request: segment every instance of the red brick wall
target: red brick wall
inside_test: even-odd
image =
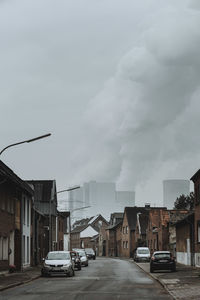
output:
[[[122,255],[122,225],[118,225],[116,229],[116,247],[117,251],[116,252],[117,256],[121,257]]]
[[[190,224],[186,223],[186,224],[181,223],[181,225],[177,225],[176,228],[176,252],[187,252],[187,239],[190,239]]]
[[[131,248],[132,246],[131,239],[132,235],[130,233],[130,229],[129,227],[127,217],[125,212],[123,221],[122,226],[122,249],[121,251],[122,257],[130,257]],[[128,228],[128,232],[127,233],[126,228]]]
[[[71,233],[71,249],[76,248],[81,248],[80,237],[80,233]]]

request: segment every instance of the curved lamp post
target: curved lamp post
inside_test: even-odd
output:
[[[52,134],[50,133],[40,136],[34,138],[19,142],[12,144],[9,145],[4,148],[0,151],[0,155],[7,149],[14,146],[20,145],[20,144],[33,142],[37,140],[45,138],[50,136]]]

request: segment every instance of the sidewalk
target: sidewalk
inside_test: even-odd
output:
[[[40,277],[41,271],[40,272],[41,268],[39,267],[31,267],[21,272],[17,272],[9,274],[10,273],[5,273],[1,275],[0,276],[0,291],[23,284],[27,283],[31,281]]]
[[[164,271],[155,271],[154,273],[150,273],[149,267],[149,263],[136,263],[139,267],[147,273],[156,280],[160,282],[174,299],[178,300],[181,299],[189,300],[190,299],[200,299],[200,269],[195,267],[187,266],[181,264],[177,264],[177,270],[176,272]]]

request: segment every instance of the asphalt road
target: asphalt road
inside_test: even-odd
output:
[[[98,258],[89,262],[89,267],[83,267],[81,271],[76,271],[75,277],[71,278],[63,277],[62,276],[56,277],[40,278],[27,284],[1,292],[0,297],[1,300],[41,300],[45,299],[52,300],[109,300],[114,300],[119,299],[123,300],[148,299],[171,299],[171,298],[159,283],[156,282],[136,266],[133,262],[126,260],[107,258]]]

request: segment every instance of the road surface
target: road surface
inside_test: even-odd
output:
[[[112,300],[121,299],[119,300],[153,299],[171,299],[171,298],[160,284],[155,281],[135,265],[132,261],[112,258],[98,258],[95,260],[89,261],[89,267],[83,267],[81,271],[75,271],[75,277],[69,278],[60,276],[56,277],[40,278],[27,284],[4,291],[0,293],[0,300],[41,300],[45,299],[52,300]]]

